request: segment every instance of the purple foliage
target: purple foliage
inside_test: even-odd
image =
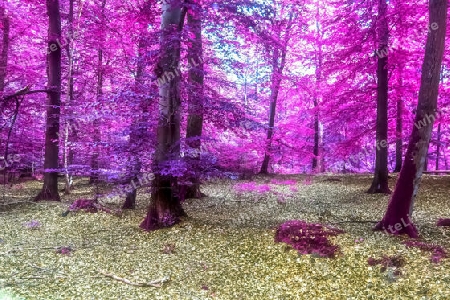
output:
[[[301,254],[316,254],[322,257],[334,257],[336,252],[339,250],[339,246],[334,245],[328,240],[327,236],[335,236],[344,232],[339,229],[329,227],[319,224],[308,223],[300,220],[291,220],[280,225],[277,229],[275,235],[275,242],[283,242],[291,246]]]
[[[415,247],[420,249],[424,251],[432,252],[431,262],[435,263],[439,263],[440,262],[442,258],[446,258],[447,254],[444,248],[440,246],[423,242],[410,240],[408,241],[402,242],[408,247]]]
[[[66,246],[58,248],[56,252],[64,255],[70,255],[70,253],[74,250],[69,246]]]
[[[164,227],[170,227],[178,223],[180,219],[173,215],[168,213],[164,215],[161,221],[161,225]]]
[[[41,225],[41,223],[37,220],[31,220],[31,221],[24,223],[24,226],[29,229],[38,229]]]

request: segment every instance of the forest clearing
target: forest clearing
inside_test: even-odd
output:
[[[186,200],[183,206],[189,216],[176,226],[147,234],[138,227],[148,205],[144,192],[138,199],[137,209],[124,211],[118,215],[102,212],[98,213],[72,212],[66,217],[60,216],[74,199],[93,197],[87,178],[76,180],[74,194],[63,197],[62,203],[28,203],[0,206],[0,279],[1,293],[13,294],[19,299],[386,299],[448,299],[450,295],[450,261],[447,257],[437,264],[431,261],[432,252],[404,246],[405,237],[396,237],[370,230],[374,224],[357,222],[377,220],[382,216],[389,196],[363,194],[364,190],[372,177],[368,175],[326,176],[281,176],[259,177],[252,181],[220,180],[203,185],[208,198]],[[424,180],[417,200],[414,219],[421,233],[421,240],[450,249],[449,228],[436,226],[436,220],[445,215],[450,215],[448,203],[448,188],[450,176],[427,176]],[[336,226],[346,232],[331,239],[341,248],[335,259],[318,257],[314,254],[300,255],[285,244],[273,242],[276,225],[292,219]],[[405,262],[400,266],[389,266],[383,271],[383,265],[369,266],[368,258],[380,259],[384,256],[399,257]],[[28,182],[15,198],[16,202],[27,201],[39,188],[39,182]],[[149,287],[137,287],[103,275],[101,271],[137,283],[168,279]],[[241,191],[242,183],[270,186],[270,190],[263,192]],[[289,194],[285,202],[279,202],[277,193]],[[35,229],[26,226],[33,219],[39,224]],[[71,248],[65,255],[57,251],[63,247]],[[120,208],[120,203],[108,203],[109,208]],[[1,191],[7,195],[13,190]],[[330,177],[341,181],[329,181]]]
[[[450,68],[448,0],[411,1],[393,0],[222,0],[0,0],[0,300],[21,299],[127,299],[259,299],[450,299]]]

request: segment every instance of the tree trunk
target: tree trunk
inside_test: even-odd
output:
[[[4,7],[0,7],[0,15],[2,19],[3,31],[2,50],[0,56],[0,92],[4,92],[6,76],[7,76],[8,57],[9,51],[9,44],[10,22],[9,17],[7,14]]]
[[[403,100],[401,94],[397,100],[396,123],[396,162],[394,172],[398,173],[401,169],[403,160]],[[403,73],[403,69],[402,67],[399,73],[399,88],[401,89],[403,86],[403,79],[402,81]]]
[[[417,195],[427,154],[434,121],[437,110],[437,103],[440,74],[445,42],[446,25],[447,17],[447,0],[434,0],[429,3],[430,19],[430,24],[437,23],[439,29],[428,32],[424,61],[422,67],[422,72],[417,111],[415,118],[415,123],[405,156],[405,160],[399,176],[395,190],[389,202],[386,213],[383,218],[374,228],[374,230],[382,230],[388,228],[392,234],[407,234],[412,238],[418,237],[418,232],[416,227],[412,223],[411,218],[413,210],[414,201]]]
[[[435,166],[435,170],[439,170],[439,166],[441,147],[441,123],[438,124],[437,134],[436,153],[436,159]],[[444,67],[442,67],[440,80],[441,84],[444,84],[444,71],[445,73]]]
[[[68,28],[69,36],[69,42],[67,46],[67,51],[69,62],[68,87],[67,103],[66,105],[69,109],[65,112],[69,117],[66,122],[66,125],[64,131],[64,152],[63,154],[64,158],[65,180],[65,194],[70,194],[72,183],[73,182],[72,177],[69,173],[68,169],[69,165],[73,162],[73,151],[70,146],[71,128],[75,127],[72,119],[71,118],[73,115],[72,107],[74,98],[74,89],[73,66],[74,43],[72,39],[74,30],[73,27],[74,4],[74,0],[69,0],[69,13],[68,17],[69,29]]]
[[[189,40],[190,44],[188,52],[188,60],[190,67],[188,74],[188,106],[188,120],[186,137],[187,157],[191,171],[188,180],[191,184],[184,187],[185,195],[181,198],[199,198],[205,195],[200,190],[200,162],[201,140],[203,125],[204,85],[203,49],[201,32],[202,28],[201,23],[202,19],[201,14],[202,10],[198,0],[194,0],[195,4],[188,10],[187,17],[188,28],[192,33],[193,38]]]
[[[435,170],[439,170],[440,153],[441,135],[441,124],[438,125],[437,135],[437,139],[436,154],[436,159]]]
[[[100,128],[101,124],[100,120],[97,116],[93,121],[94,136],[93,137],[93,153],[91,159],[91,172],[89,184],[94,184],[98,183],[99,179],[99,165],[100,149],[101,137]],[[102,101],[103,91],[103,52],[104,42],[103,40],[98,50],[98,55],[97,78],[97,97],[96,101],[98,102]],[[102,22],[101,24],[103,28],[105,20],[105,14],[104,12],[106,4],[106,0],[103,0],[101,8],[102,16]]]
[[[265,153],[262,165],[260,170],[260,174],[268,174],[268,168],[270,160],[275,121],[276,108],[278,97],[279,92],[282,80],[283,72],[286,63],[287,47],[288,43],[290,39],[290,31],[292,27],[294,14],[295,13],[291,12],[286,27],[284,39],[283,44],[281,49],[276,46],[273,47],[272,65],[271,86],[270,104],[269,119],[269,127],[267,132],[267,136],[265,148]],[[281,62],[278,62],[280,58],[281,53]],[[280,31],[277,35],[281,36]]]
[[[375,172],[371,187],[369,188],[368,193],[390,193],[388,185],[388,148],[387,144],[388,128],[388,84],[387,55],[378,58],[377,71],[377,111],[376,136],[376,157]],[[378,25],[379,51],[387,50],[388,44],[388,34],[389,36],[387,17],[387,4],[386,0],[379,0],[379,21]]]
[[[2,50],[0,55],[0,92],[2,95],[4,91],[7,72],[8,62],[9,46],[9,42],[10,22],[9,17],[6,13],[4,7],[0,7],[0,17],[2,18],[3,32]],[[7,158],[8,152],[9,140],[12,129],[13,123],[10,128],[10,132],[8,134],[8,138],[5,144],[5,159]],[[20,104],[16,97],[16,109],[17,113],[19,108]],[[16,115],[13,116],[14,123],[16,119]],[[6,179],[5,182],[6,184]]]
[[[278,47],[273,49],[272,70],[272,74],[271,83],[272,81],[270,100],[269,125],[266,142],[264,159],[261,167],[260,174],[268,174],[268,168],[270,160],[272,148],[272,142],[274,130],[275,118],[278,95],[281,83],[281,78],[282,74],[278,65],[279,55],[279,51]]]
[[[179,159],[180,155],[180,91],[179,84],[180,78],[176,75],[173,79],[160,85],[159,112],[159,118],[157,132],[157,145],[154,162],[153,170],[155,174],[155,178],[152,185],[151,203],[146,217],[140,225],[141,228],[148,231],[171,226],[179,222],[181,216],[185,215],[179,198],[177,194],[178,188],[176,177],[170,174],[165,174],[161,173],[161,169],[172,159]],[[162,70],[162,74],[158,74],[159,79],[165,75],[178,70],[180,58],[180,32],[184,23],[185,8],[182,9],[182,5],[181,0],[175,1],[163,1],[162,8],[163,13],[162,18],[160,50],[161,51],[157,69]]]
[[[131,127],[129,148],[131,161],[128,166],[127,178],[129,185],[134,187],[133,182],[138,180],[138,176],[141,170],[140,152],[142,151],[142,147],[145,141],[145,134],[147,130],[147,123],[146,121],[148,109],[147,99],[142,99],[140,96],[139,105],[139,113],[138,117],[133,119]],[[145,64],[145,46],[144,37],[139,38],[138,53],[139,51],[135,84],[136,93],[140,95],[143,91]],[[136,205],[136,198],[137,192],[135,187],[131,192],[127,192],[125,201],[121,209],[134,209]]]
[[[320,28],[320,8],[318,5],[316,8],[316,29],[317,33],[316,38],[316,42],[318,45],[318,52],[316,64],[316,71],[315,73],[316,79],[314,95],[314,141],[313,156],[312,168],[313,172],[320,172],[324,171],[323,167],[323,160],[321,150],[322,138],[321,133],[321,129],[319,115],[319,97],[318,93],[322,92],[321,91],[322,73],[322,64],[323,60],[322,47],[322,34]]]
[[[52,90],[48,94],[48,100],[46,120],[45,148],[44,173],[44,182],[42,190],[36,197],[35,201],[47,200],[54,201],[60,201],[60,197],[58,191],[58,175],[59,141],[58,137],[60,124],[61,68],[61,54],[62,50],[57,43],[61,38],[61,22],[59,0],[47,0],[46,3],[49,20],[48,41],[49,52],[47,56],[48,87]]]

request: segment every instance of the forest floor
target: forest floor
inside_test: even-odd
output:
[[[437,264],[430,261],[431,253],[402,245],[407,238],[403,236],[393,236],[371,230],[373,223],[363,221],[377,221],[383,216],[389,197],[384,195],[369,195],[365,193],[371,182],[371,175],[320,176],[287,176],[258,177],[251,181],[220,180],[204,184],[202,189],[209,197],[197,200],[189,199],[183,204],[188,217],[174,227],[153,232],[144,232],[138,226],[145,216],[149,195],[139,190],[138,209],[115,215],[102,212],[94,214],[81,212],[71,213],[66,217],[60,216],[74,199],[92,197],[94,189],[85,179],[77,179],[73,194],[63,197],[62,203],[24,203],[3,205],[7,202],[30,201],[43,184],[36,181],[25,182],[18,187],[0,186],[0,299],[241,299],[450,299],[450,257]],[[450,228],[434,226],[439,218],[450,218],[450,176],[425,176],[416,201],[413,219],[420,232],[422,241],[435,243],[450,250]],[[294,219],[333,225],[346,231],[331,240],[341,247],[336,259],[320,258],[314,255],[301,255],[282,244],[274,243],[274,229],[282,222]],[[385,255],[401,255],[406,262],[397,276],[393,267],[383,271],[379,265],[369,266],[368,258],[381,258]],[[155,285],[147,287],[133,286],[132,283],[147,283],[152,281]],[[393,190],[396,180],[395,176],[389,181]]]

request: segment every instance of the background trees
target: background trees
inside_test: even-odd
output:
[[[178,31],[169,37],[160,27],[165,11],[155,1],[96,1],[60,0],[61,32],[57,32],[55,25],[42,17],[47,11],[47,4],[30,1],[6,1],[1,8],[2,50],[0,54],[0,152],[4,156],[17,154],[22,158],[7,172],[18,170],[39,176],[47,169],[52,171],[52,184],[47,173],[44,186],[52,186],[52,196],[42,198],[57,199],[55,179],[58,174],[66,176],[66,192],[70,191],[71,175],[92,176],[92,182],[110,182],[121,190],[125,208],[133,208],[136,200],[136,187],[128,189],[142,175],[167,170],[175,198],[199,197],[201,180],[219,174],[233,178],[243,173],[376,172],[372,191],[387,191],[387,171],[399,171],[407,144],[405,139],[414,128],[424,126],[416,119],[418,94],[426,35],[436,31],[428,18],[427,5],[394,1],[367,2],[275,1],[181,1],[175,6],[186,19],[180,20]],[[448,51],[444,51],[437,102],[436,125],[430,134],[430,145],[426,153],[428,170],[447,169],[450,161],[448,150],[450,136]],[[47,54],[48,42],[58,43],[58,50]],[[61,79],[59,84],[56,75],[58,54],[60,58]],[[169,121],[163,126],[159,117],[162,112]],[[383,102],[377,118],[377,99]],[[49,24],[57,34],[47,35]],[[47,96],[52,100],[49,106],[43,104]],[[61,127],[56,128],[59,109]],[[376,147],[382,140],[386,140],[385,147]],[[170,39],[167,43],[160,42],[163,37]],[[157,128],[165,132],[158,135]]]

